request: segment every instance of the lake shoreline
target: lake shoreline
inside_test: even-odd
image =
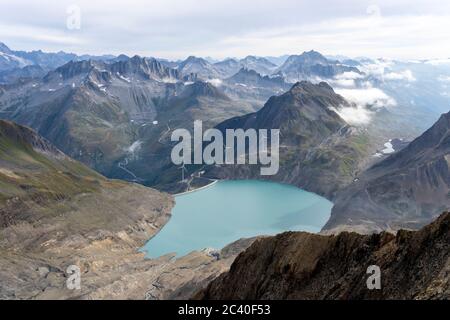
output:
[[[222,180],[217,179],[215,180],[214,180],[210,183],[202,187],[187,191],[175,194],[172,195],[175,197],[183,195],[188,194],[202,190],[206,189],[214,185],[220,181]]]
[[[288,231],[303,231],[317,234],[330,217],[332,203],[325,198],[292,185],[269,181],[253,180],[216,180],[203,187],[175,195],[176,203],[169,221],[155,236],[151,238],[143,248],[147,258],[154,259],[170,253],[175,253],[178,258],[188,253],[206,248],[222,248],[237,239],[266,235],[273,235]]]

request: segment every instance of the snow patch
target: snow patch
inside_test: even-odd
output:
[[[379,158],[383,156],[383,154],[378,152],[376,153],[372,156]]]
[[[210,79],[206,81],[206,82],[211,84],[216,87],[218,87],[222,85],[222,80],[220,79]]]
[[[177,83],[177,79],[171,78],[163,78],[161,81],[164,83]]]
[[[390,154],[394,152],[395,152],[395,151],[392,144],[392,140],[389,140],[389,142],[386,142],[384,145],[385,147],[386,148],[381,151],[384,154]]]
[[[127,152],[132,155],[136,154],[141,148],[142,144],[142,141],[140,140],[136,140],[138,141],[133,142],[133,144],[126,149]]]
[[[131,83],[131,80],[128,78],[123,76],[118,72],[117,71],[117,76],[121,79],[129,83]]]

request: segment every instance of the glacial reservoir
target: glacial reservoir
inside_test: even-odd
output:
[[[220,181],[213,185],[201,190],[176,196],[176,204],[172,212],[172,217],[162,230],[146,244],[144,248],[149,258],[155,258],[170,253],[176,253],[179,257],[192,251],[207,248],[221,249],[228,244],[241,238],[251,237],[261,235],[272,235],[286,231],[299,231],[318,232],[325,224],[329,218],[333,204],[325,198],[292,186],[272,182],[245,180],[238,181]]]

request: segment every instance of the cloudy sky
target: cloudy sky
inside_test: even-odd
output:
[[[184,58],[189,55],[210,56],[217,58],[245,56],[251,54],[266,56],[301,53],[306,50],[314,49],[326,54],[407,59],[450,58],[450,1],[434,0],[386,0],[376,1],[354,0],[329,1],[319,0],[170,0],[119,0],[75,0],[69,1],[39,0],[0,0],[0,41],[17,50],[41,49],[45,51],[64,51],[95,54],[108,53],[117,54],[124,53],[130,55],[136,54],[174,59]],[[81,10],[80,28],[67,28],[67,21],[72,27],[77,20],[75,7]]]

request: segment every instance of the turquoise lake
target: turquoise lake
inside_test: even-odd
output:
[[[241,238],[263,235],[272,235],[286,231],[298,231],[319,232],[329,218],[333,204],[321,196],[287,185],[271,182],[242,180],[240,181],[220,181],[213,185],[201,190],[176,196],[176,203],[169,221],[156,236],[149,240],[143,249],[147,252],[147,257],[154,258],[170,253],[174,253],[178,256],[182,256],[192,251],[207,248],[219,249]]]

